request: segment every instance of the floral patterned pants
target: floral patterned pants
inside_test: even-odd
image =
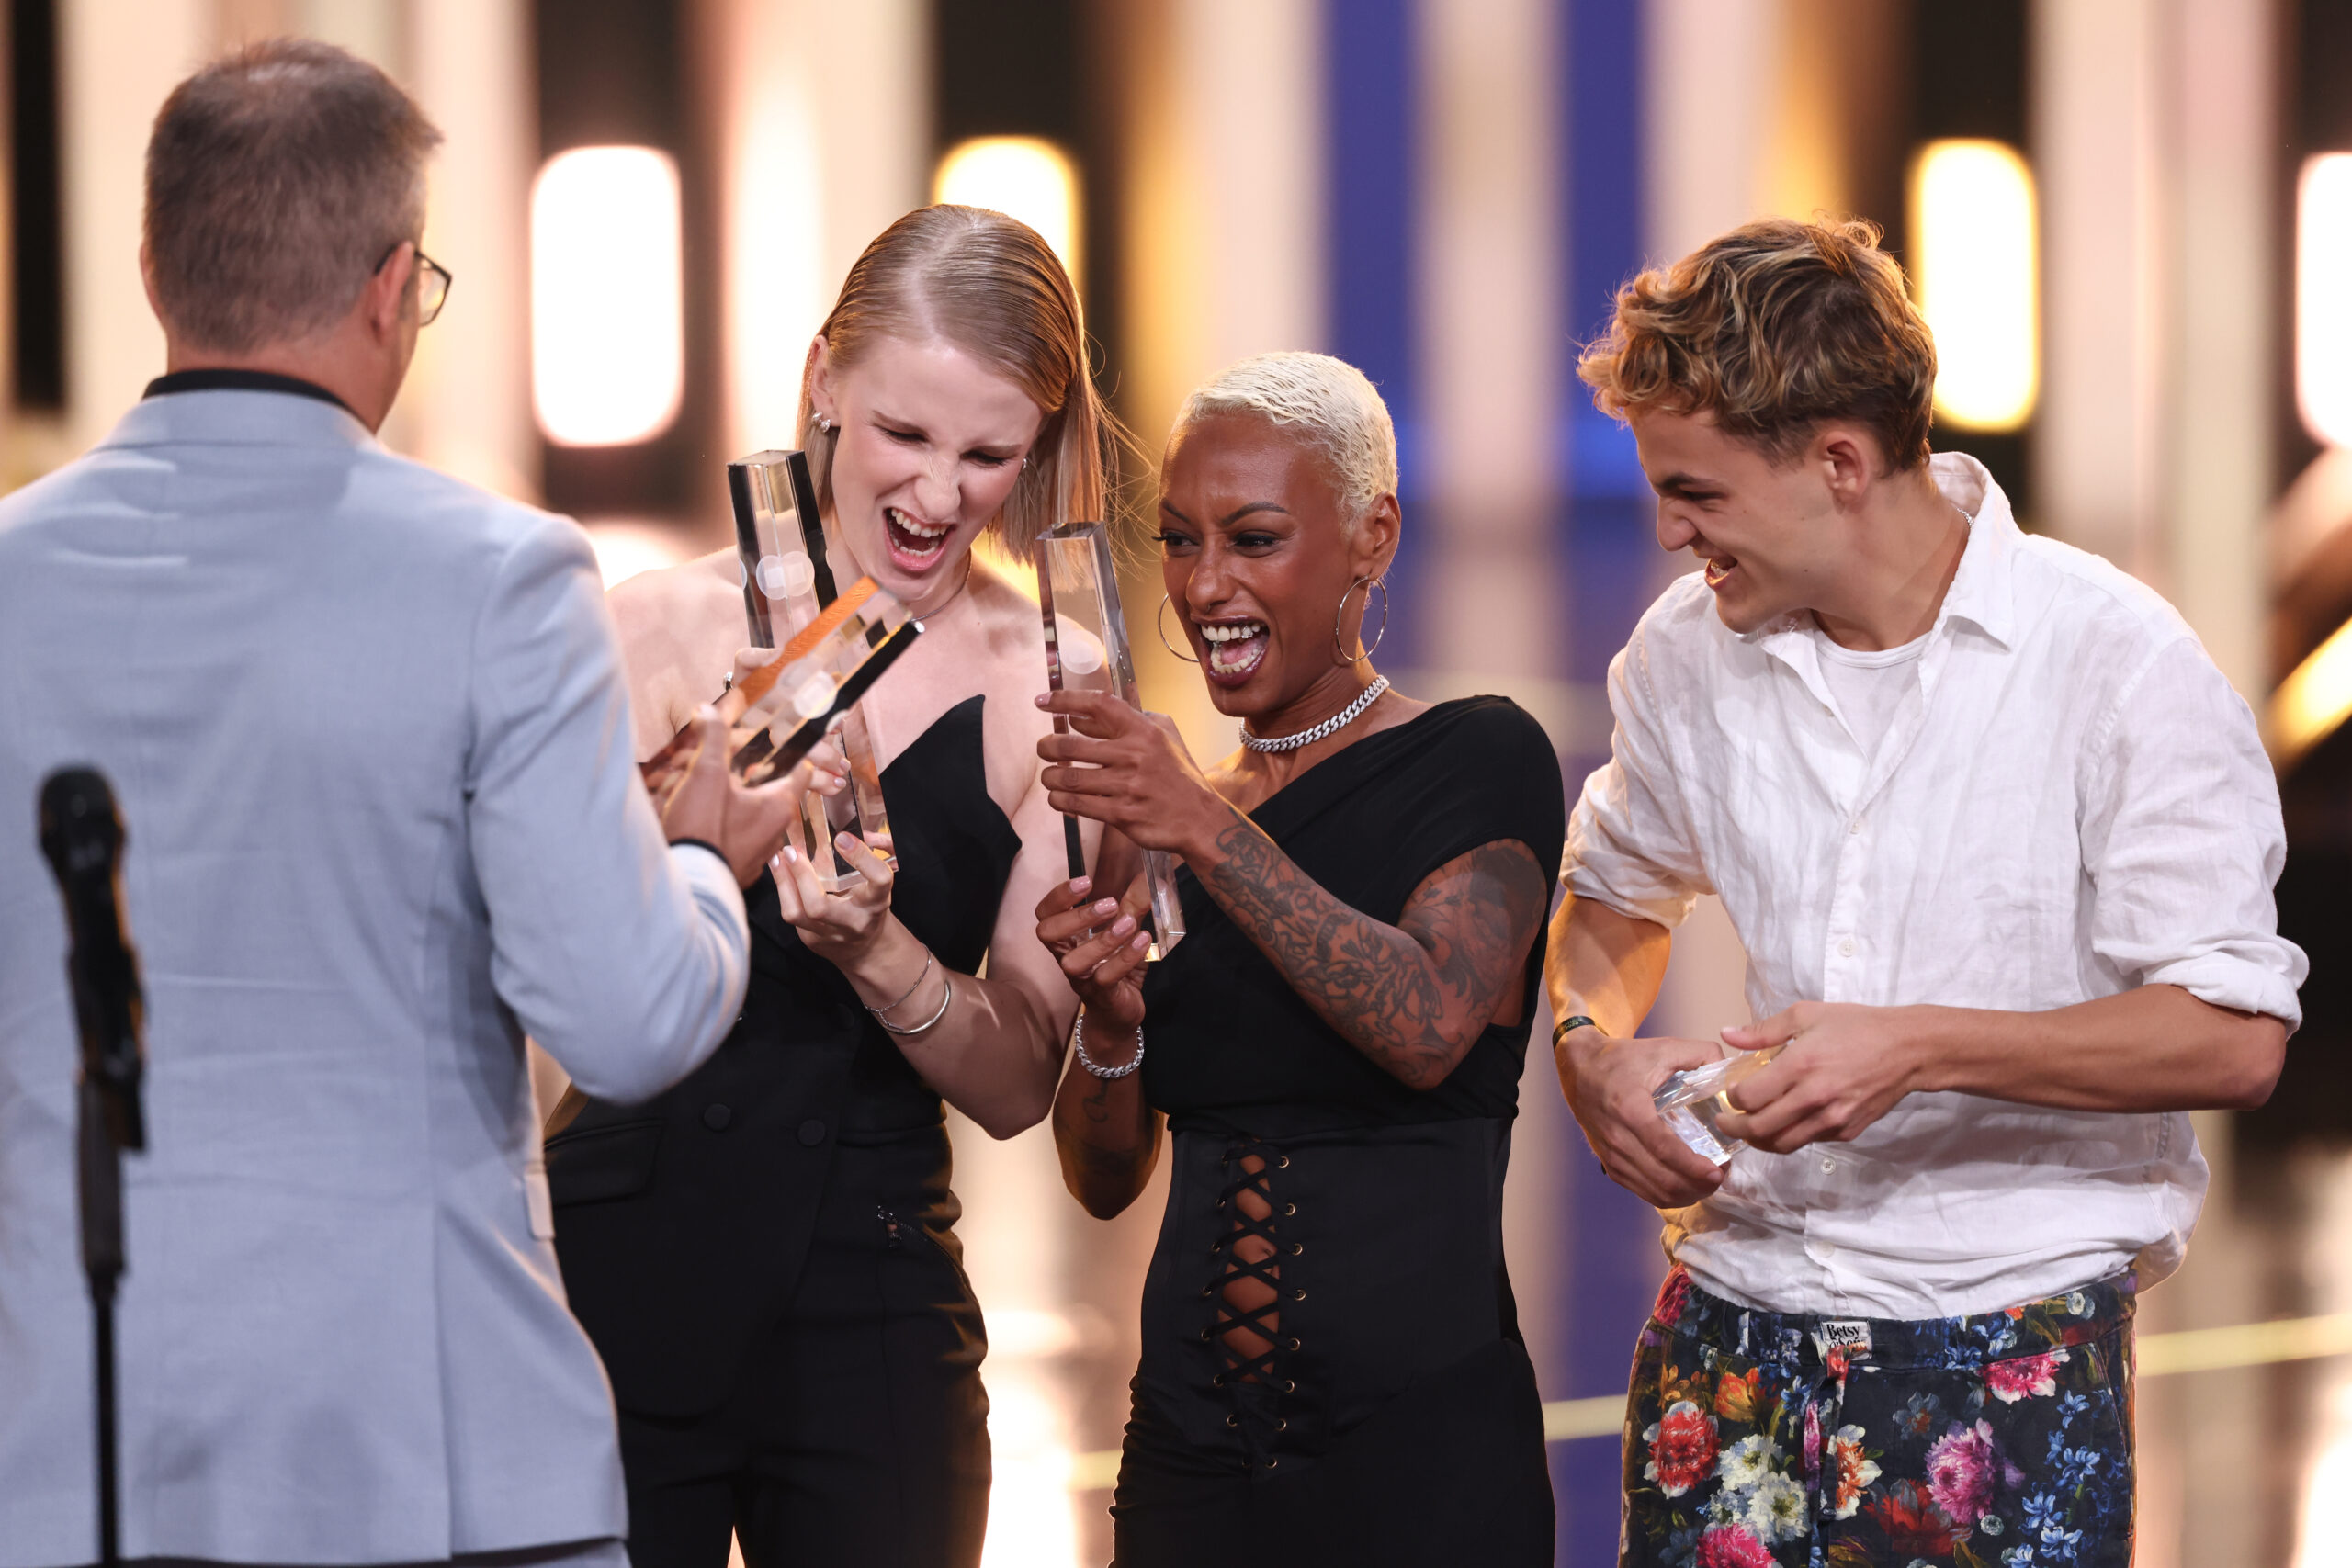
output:
[[[2129,1568],[2132,1529],[2132,1276],[2127,1274],[2007,1311],[1931,1321],[1838,1320],[1748,1309],[1698,1290],[1679,1266],[1668,1276],[1635,1352],[1624,1441],[1625,1506],[1620,1564],[1711,1568]]]

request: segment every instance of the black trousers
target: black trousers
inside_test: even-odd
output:
[[[935,1142],[856,1146],[844,1138],[797,1290],[786,1314],[753,1348],[735,1393],[715,1412],[682,1419],[620,1412],[620,1439],[629,1497],[631,1568],[727,1568],[730,1529],[741,1540],[748,1568],[975,1568],[981,1555],[990,1476],[986,1397],[978,1375],[986,1340],[951,1226],[957,1213]]]

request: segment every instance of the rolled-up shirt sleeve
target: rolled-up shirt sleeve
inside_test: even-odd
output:
[[[721,858],[700,845],[669,845],[638,776],[617,648],[589,545],[574,526],[550,517],[512,547],[478,625],[473,663],[475,729],[469,777],[469,834],[492,937],[492,984],[523,1025],[589,1095],[625,1102],[646,1099],[683,1077],[707,1056],[734,1023],[748,980],[749,931],[741,897]]]
[[[1588,777],[1569,822],[1560,880],[1573,897],[1594,901],[1629,918],[1645,919],[1673,930],[1687,917],[1698,896],[1713,891],[1695,846],[1648,665],[1647,641],[1640,628],[1611,664],[1608,689],[1613,722],[1611,761]]]
[[[2082,829],[2084,863],[2092,886],[2091,949],[2132,985],[2174,984],[2214,1006],[2278,1017],[2292,1030],[2301,1020],[2297,992],[2309,969],[2304,953],[2278,934],[2274,890],[2286,853],[2277,784],[2250,710],[2194,641],[2184,636],[2157,649],[2120,693],[2107,721],[2108,734],[2091,750]]]

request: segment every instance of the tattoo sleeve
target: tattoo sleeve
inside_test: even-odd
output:
[[[1239,812],[1216,839],[1213,863],[1193,868],[1205,888],[1323,1019],[1384,1070],[1418,1090],[1443,1081],[1522,980],[1523,964],[1549,901],[1549,883],[1526,846],[1510,839],[1480,846],[1442,866],[1414,890],[1396,926],[1385,925],[1340,902],[1309,877]]]

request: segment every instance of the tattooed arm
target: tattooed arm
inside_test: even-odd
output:
[[[1147,1103],[1137,1074],[1105,1080],[1072,1062],[1058,1089],[1052,1111],[1055,1142],[1066,1187],[1093,1218],[1109,1219],[1123,1212],[1141,1194],[1157,1162],[1165,1119]],[[1103,1029],[1098,1051],[1095,1020],[1089,1022],[1089,1053],[1105,1066],[1114,1066],[1133,1058],[1132,1035]]]
[[[1480,846],[1443,864],[1417,886],[1393,927],[1341,903],[1311,879],[1252,823],[1227,806],[1228,821],[1206,848],[1185,855],[1205,889],[1323,1019],[1382,1069],[1414,1089],[1430,1089],[1444,1080],[1491,1021],[1517,1021],[1524,964],[1549,903],[1549,882],[1526,845],[1510,839]]]
[[[1549,906],[1551,879],[1524,843],[1503,839],[1477,847],[1440,867],[1413,890],[1396,925],[1384,924],[1342,903],[1316,883],[1208,784],[1164,716],[1139,714],[1106,694],[1054,693],[1040,705],[1070,717],[1073,733],[1047,737],[1039,744],[1049,806],[1114,826],[1139,846],[1181,853],[1204,886],[1322,1018],[1380,1067],[1416,1090],[1441,1084],[1490,1022],[1518,1022],[1523,964]]]

